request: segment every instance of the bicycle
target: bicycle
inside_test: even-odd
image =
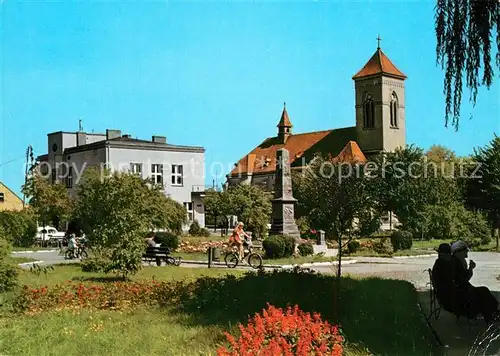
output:
[[[246,259],[248,264],[253,268],[258,269],[262,267],[263,259],[258,253],[252,252],[252,247],[248,245],[248,249],[244,249],[244,255],[242,261]],[[233,250],[228,252],[227,252],[224,259],[225,263],[228,268],[235,268],[240,263],[239,254]]]
[[[65,259],[73,259],[75,258],[84,259],[88,258],[88,255],[85,246],[79,246],[81,247],[77,247],[73,250],[68,249],[68,250],[65,251]]]

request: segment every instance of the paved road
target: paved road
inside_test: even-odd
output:
[[[342,273],[345,275],[350,274],[354,275],[377,276],[388,278],[408,280],[413,283],[417,289],[424,289],[429,281],[428,273],[423,271],[433,266],[436,256],[431,257],[402,259],[384,258],[356,258],[359,262],[355,264],[342,266]],[[478,286],[483,285],[489,287],[491,290],[500,291],[500,281],[498,277],[500,274],[500,254],[492,252],[473,252],[469,254],[469,258],[475,261],[477,265],[471,283]],[[316,270],[326,273],[332,273],[332,267],[317,267]]]

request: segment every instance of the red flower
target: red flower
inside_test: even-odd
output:
[[[311,315],[302,311],[296,306],[289,308],[284,311],[269,304],[267,309],[251,318],[247,326],[239,325],[240,333],[238,340],[233,336],[227,333],[225,334],[230,348],[221,347],[217,351],[218,356],[240,356],[253,355],[271,356],[278,355],[289,356],[296,355],[300,356],[319,355],[333,355],[338,356],[342,355],[343,349],[342,345],[343,339],[336,326],[332,326],[327,322],[322,321],[319,314]]]

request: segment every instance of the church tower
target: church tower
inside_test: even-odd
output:
[[[361,70],[352,77],[355,83],[355,100],[357,141],[367,158],[382,151],[393,151],[399,147],[404,147],[406,143],[405,102],[405,91],[404,82],[407,77],[393,64],[380,48],[380,38],[378,38],[379,44],[377,50]]]
[[[284,105],[282,113],[281,118],[277,126],[278,128],[278,139],[282,145],[283,144],[286,143],[287,140],[292,133],[292,128],[293,126],[289,118],[286,108],[286,103],[284,103]]]

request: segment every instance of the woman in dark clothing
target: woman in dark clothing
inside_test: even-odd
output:
[[[451,248],[450,244],[442,243],[436,251],[438,252],[438,257],[436,260],[432,269],[432,277],[438,301],[443,308],[449,312],[456,313],[457,309],[455,301],[455,289],[452,277],[452,269],[451,262],[452,264]]]
[[[499,313],[498,309],[499,303],[487,287],[475,287],[469,282],[473,275],[473,271],[476,266],[475,262],[471,260],[467,267],[468,248],[466,243],[462,241],[457,241],[451,245],[452,255],[452,278],[457,290],[458,298],[467,302],[471,316],[478,314],[483,315],[486,323],[489,324],[498,317]]]

